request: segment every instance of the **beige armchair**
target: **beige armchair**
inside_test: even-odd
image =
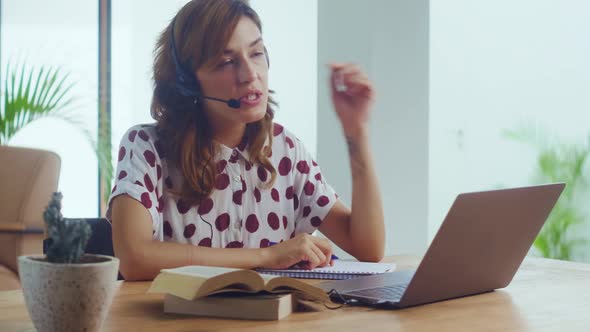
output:
[[[57,190],[61,162],[59,156],[52,152],[18,147],[0,146],[0,291],[20,288],[17,266],[17,257],[21,255],[38,254],[43,254],[44,224],[42,214],[50,199],[51,194]]]

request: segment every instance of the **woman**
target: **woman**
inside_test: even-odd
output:
[[[380,261],[384,251],[384,223],[376,177],[369,150],[367,121],[374,93],[367,76],[357,67],[349,64],[332,64],[332,98],[349,147],[353,181],[352,211],[339,201],[334,191],[323,178],[319,167],[298,139],[279,124],[273,123],[274,105],[268,89],[269,60],[263,43],[260,19],[244,0],[192,0],[181,9],[157,41],[154,67],[154,92],[151,112],[157,123],[132,127],[123,137],[119,151],[116,183],[109,201],[107,216],[112,221],[114,249],[121,262],[120,271],[127,280],[150,280],[162,269],[188,265],[204,265],[249,268],[286,268],[298,263],[313,268],[331,264],[331,243],[325,239],[309,235],[316,229],[361,261]]]

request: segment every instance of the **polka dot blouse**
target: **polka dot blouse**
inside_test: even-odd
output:
[[[271,160],[277,172],[276,182],[266,189],[263,185],[271,174],[260,165],[254,165],[249,162],[246,140],[234,149],[220,144],[220,152],[215,158],[217,169],[216,181],[211,195],[197,206],[190,207],[176,196],[167,191],[171,189],[178,191],[182,188],[183,178],[178,169],[169,166],[159,140],[156,124],[133,126],[122,138],[119,150],[115,182],[108,204],[107,218],[111,220],[111,202],[117,196],[125,194],[140,202],[150,213],[154,240],[187,243],[202,246],[226,248],[266,248],[270,242],[281,242],[301,233],[311,233],[318,228],[337,199],[335,192],[322,176],[320,168],[298,139],[281,125],[274,123]]]

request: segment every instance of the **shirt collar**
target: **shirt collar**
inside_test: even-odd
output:
[[[221,143],[217,142],[219,149],[220,159],[224,159],[228,161],[237,161],[241,156],[245,161],[249,161],[250,155],[248,151],[249,145],[248,139],[247,135],[244,135],[239,145],[234,148],[231,148]]]
[[[236,161],[241,157],[246,161],[250,163],[250,154],[248,150],[250,146],[249,142],[249,138],[245,133],[240,143],[235,148],[231,148],[221,143],[216,142],[219,147],[219,159],[223,159],[229,162]],[[273,149],[270,145],[270,140],[268,136],[265,138],[264,149],[269,148]]]

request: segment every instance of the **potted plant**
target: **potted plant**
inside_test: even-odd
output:
[[[84,254],[84,250],[91,233],[91,227],[83,221],[71,219],[64,219],[61,213],[62,193],[54,193],[43,215],[47,228],[48,237],[51,242],[45,255],[20,256],[18,260],[20,278],[27,309],[35,326],[38,331],[99,331],[108,311],[117,288],[117,275],[119,267],[119,259],[109,256]]]

